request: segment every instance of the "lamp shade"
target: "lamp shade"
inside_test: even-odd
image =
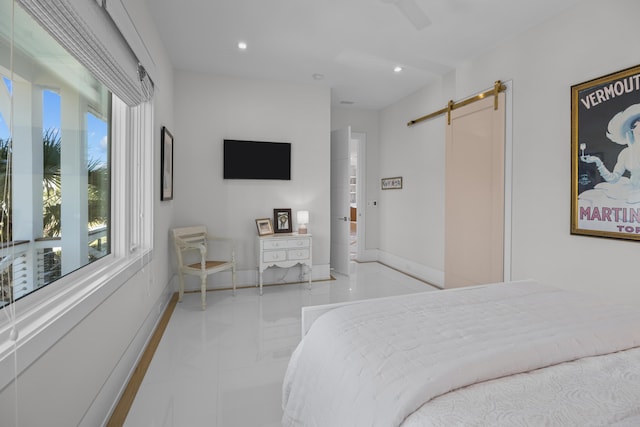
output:
[[[309,211],[305,210],[301,210],[297,212],[297,222],[299,225],[304,224],[308,224],[309,222]]]
[[[301,210],[297,212],[298,233],[301,234],[305,234],[307,233],[307,229],[306,224],[308,224],[309,220],[309,211],[305,210]]]

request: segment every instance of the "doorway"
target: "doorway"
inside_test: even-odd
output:
[[[360,257],[364,250],[364,223],[365,219],[364,210],[364,192],[365,174],[364,159],[366,158],[364,154],[366,138],[366,134],[358,132],[352,132],[350,142],[350,157],[349,176],[350,198],[350,229],[349,256],[351,261],[356,261]]]
[[[366,199],[365,190],[365,169],[364,165],[366,136],[364,133],[354,132],[349,128],[331,131],[331,230],[330,261],[332,271],[339,274],[349,275],[350,265],[364,251],[365,229],[365,214],[363,204]]]

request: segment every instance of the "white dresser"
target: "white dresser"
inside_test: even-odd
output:
[[[258,237],[258,268],[260,295],[262,295],[263,279],[263,273],[267,268],[272,267],[290,268],[300,263],[301,269],[307,266],[307,271],[309,286],[311,286],[312,268],[312,238],[311,234],[286,233],[287,234],[276,234]]]

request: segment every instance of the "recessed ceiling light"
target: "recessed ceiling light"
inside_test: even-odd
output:
[[[402,71],[404,69],[400,66],[396,66],[393,71],[396,73],[398,73]]]
[[[316,73],[312,75],[313,79],[318,80],[322,80],[324,79],[324,75],[319,73]]]
[[[237,47],[238,45],[238,49],[242,50],[246,50],[247,48],[247,43],[242,41],[239,41]]]

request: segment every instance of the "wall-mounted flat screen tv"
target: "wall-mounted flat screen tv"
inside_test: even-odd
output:
[[[230,140],[224,139],[224,152],[223,179],[291,180],[291,143],[281,142],[269,142],[234,140]]]

